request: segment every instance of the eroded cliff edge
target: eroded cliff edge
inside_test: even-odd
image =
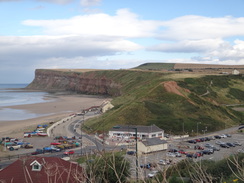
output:
[[[62,71],[62,70],[37,69],[35,72],[35,77],[33,81],[27,86],[27,89],[43,90],[50,91],[54,90],[67,91],[71,91],[79,93],[88,94],[104,95],[115,96],[121,96],[121,84],[116,82],[111,78],[106,77],[108,76],[103,75],[103,71],[90,71],[86,72],[71,70],[66,70]]]

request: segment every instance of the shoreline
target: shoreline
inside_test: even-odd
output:
[[[35,130],[36,125],[41,124],[46,124],[50,122],[55,122],[64,118],[68,116],[73,113],[81,112],[81,110],[86,109],[92,106],[97,106],[101,105],[104,101],[108,100],[111,101],[111,98],[101,96],[81,95],[76,94],[74,95],[55,95],[51,98],[55,97],[55,100],[50,100],[50,102],[39,103],[31,104],[19,105],[3,107],[1,108],[8,108],[12,109],[25,110],[35,114],[44,115],[46,116],[41,116],[29,119],[23,120],[4,121],[0,121],[1,128],[0,131],[0,137],[7,136],[18,138],[23,138],[23,132],[29,130]]]

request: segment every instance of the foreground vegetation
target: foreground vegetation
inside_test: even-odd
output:
[[[244,104],[244,80],[242,76],[220,75],[214,75],[192,74],[152,72],[148,71],[116,70],[118,71],[98,71],[94,73],[99,77],[103,77],[110,78],[121,85],[121,96],[114,98],[112,102],[114,108],[98,118],[87,121],[84,126],[84,130],[91,132],[100,132],[107,131],[114,126],[119,124],[128,125],[150,125],[154,124],[165,130],[166,133],[183,134],[187,134],[192,135],[196,134],[196,128],[197,122],[201,122],[199,125],[199,133],[204,129],[208,129],[208,132],[215,131],[237,125],[243,122],[244,113],[233,110],[228,104]],[[165,85],[168,81],[174,91],[168,91]]]
[[[111,183],[131,183],[135,182],[148,183],[200,183],[198,182],[207,183],[232,182],[240,183],[244,181],[244,153],[236,154],[219,161],[208,160],[204,160],[195,162],[191,159],[186,159],[174,165],[168,166],[158,167],[156,168],[159,172],[155,177],[151,178],[144,177],[139,177],[138,181],[134,178],[130,178],[130,170],[134,168],[133,162],[130,162],[125,158],[124,153],[107,153],[101,152],[97,155],[82,158],[77,161],[85,167],[85,175],[88,182]],[[139,166],[138,171],[143,171]]]

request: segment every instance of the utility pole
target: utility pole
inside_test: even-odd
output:
[[[201,122],[197,122],[197,137],[198,135],[198,125],[202,123]]]
[[[137,128],[132,128],[135,130],[136,142],[136,179],[138,183],[138,152],[137,139],[138,138],[137,135]]]
[[[82,147],[83,147],[82,134],[82,123],[84,123],[84,115],[86,114],[83,114],[83,120],[81,122],[80,131],[81,129],[81,134],[79,135],[81,135],[80,139],[81,147],[81,157],[83,154]]]

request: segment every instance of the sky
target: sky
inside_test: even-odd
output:
[[[192,63],[211,64],[244,65],[244,0],[127,0],[0,0],[0,83],[29,83],[33,80],[36,69],[54,69],[58,68],[85,69],[125,69],[132,68],[144,63],[154,62],[169,63]]]

